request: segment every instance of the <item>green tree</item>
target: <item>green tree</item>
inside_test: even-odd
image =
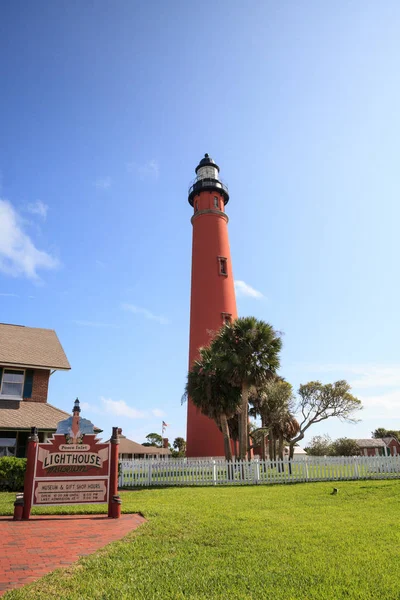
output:
[[[384,428],[380,427],[382,428],[378,428],[373,432],[372,433],[372,437],[375,438],[394,437],[398,440],[400,441],[400,431],[398,430],[388,430]]]
[[[278,439],[278,456],[281,461],[283,460],[284,446],[284,442],[290,443],[291,439],[295,437],[299,433],[300,425],[296,418],[288,411],[283,414],[281,420],[276,424],[275,429],[275,435]]]
[[[339,438],[332,443],[331,450],[331,454],[335,456],[356,456],[360,454],[360,450],[355,440],[347,438]]]
[[[292,386],[282,378],[275,376],[258,388],[253,387],[250,392],[249,400],[251,405],[250,414],[253,416],[260,416],[261,420],[261,431],[264,431],[264,438],[262,442],[262,458],[265,459],[265,438],[268,433],[268,443],[270,460],[275,460],[277,455],[276,448],[276,444],[278,441],[278,455],[283,460],[284,441],[287,441],[297,433],[297,422],[294,418],[291,412],[294,405],[294,398]]]
[[[310,443],[305,449],[308,455],[315,456],[327,456],[331,454],[332,440],[326,433],[325,435],[321,435],[315,436],[311,439]]]
[[[176,437],[173,443],[173,447],[176,452],[177,452],[177,456],[185,456],[186,448],[186,441],[181,437]]]
[[[243,461],[246,457],[249,446],[248,417],[248,407],[250,390],[253,386],[258,387],[262,385],[275,374],[280,365],[279,356],[282,344],[280,334],[269,324],[252,317],[237,318],[233,323],[227,324],[221,328],[210,344],[211,351],[217,358],[222,377],[234,387],[239,387],[241,392],[241,399],[239,415],[239,456]]]
[[[299,392],[299,399],[297,404],[296,413],[301,415],[299,426],[299,432],[296,437],[290,441],[290,458],[293,459],[294,446],[297,442],[304,438],[305,432],[314,424],[332,417],[336,417],[343,421],[353,423],[357,422],[354,413],[362,408],[361,401],[350,393],[350,386],[344,379],[331,384],[323,384],[319,381],[315,381],[300,385]]]
[[[219,364],[219,357],[211,347],[200,348],[200,356],[189,371],[185,394],[185,398],[189,397],[195,406],[200,409],[202,413],[214,420],[221,429],[224,439],[224,447],[226,460],[232,460],[231,440],[228,420],[232,418],[237,412],[240,406],[240,388],[234,386],[224,377]]]
[[[155,447],[162,447],[163,445],[163,439],[161,435],[156,433],[151,433],[146,436],[146,438],[147,442],[146,442],[141,445],[148,447],[150,446]]]

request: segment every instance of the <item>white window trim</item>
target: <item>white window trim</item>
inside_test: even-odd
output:
[[[27,370],[23,369],[8,367],[3,367],[1,380],[0,399],[1,400],[10,400],[19,401],[23,400],[23,394],[25,382],[26,371]],[[21,396],[10,395],[4,394],[2,393],[4,378],[4,372],[6,371],[10,371],[10,370],[23,372],[23,374],[22,391]]]

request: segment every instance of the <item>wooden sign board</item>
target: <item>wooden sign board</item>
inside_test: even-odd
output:
[[[37,445],[32,500],[32,506],[39,505],[43,506],[48,505],[92,503],[109,503],[110,452],[110,443],[100,443],[94,434],[82,434],[81,443],[66,443],[66,434],[55,434],[49,441]]]
[[[14,506],[14,520],[29,519],[32,506],[43,506],[108,503],[108,518],[119,518],[121,514],[121,500],[118,494],[118,457],[119,431],[118,427],[113,427],[110,442],[103,443],[95,436],[93,424],[89,420],[81,418],[79,400],[76,398],[71,416],[59,422],[55,434],[47,442],[39,443],[37,428],[33,427],[28,440],[27,463],[24,481],[24,494],[16,499]]]

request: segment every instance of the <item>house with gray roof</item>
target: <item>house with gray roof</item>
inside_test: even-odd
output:
[[[171,455],[171,451],[168,446],[168,438],[163,438],[163,447],[149,446],[144,446],[122,435],[122,431],[120,430],[119,457],[124,460],[131,459],[155,458],[153,459],[167,458]]]
[[[51,405],[47,401],[50,377],[56,370],[70,370],[70,365],[55,331],[50,329],[36,328],[0,323],[0,455],[25,456],[28,435],[33,425],[39,429],[39,441],[45,441],[47,437],[56,431],[58,421],[67,418],[69,414]]]
[[[386,449],[387,447],[385,443],[382,439],[376,438],[370,438],[366,439],[357,439],[355,440],[359,448],[361,455],[368,456],[373,456],[386,455],[387,453]]]

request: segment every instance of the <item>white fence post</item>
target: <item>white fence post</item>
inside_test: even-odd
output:
[[[213,460],[213,485],[217,485],[217,467],[216,462],[217,461]]]

